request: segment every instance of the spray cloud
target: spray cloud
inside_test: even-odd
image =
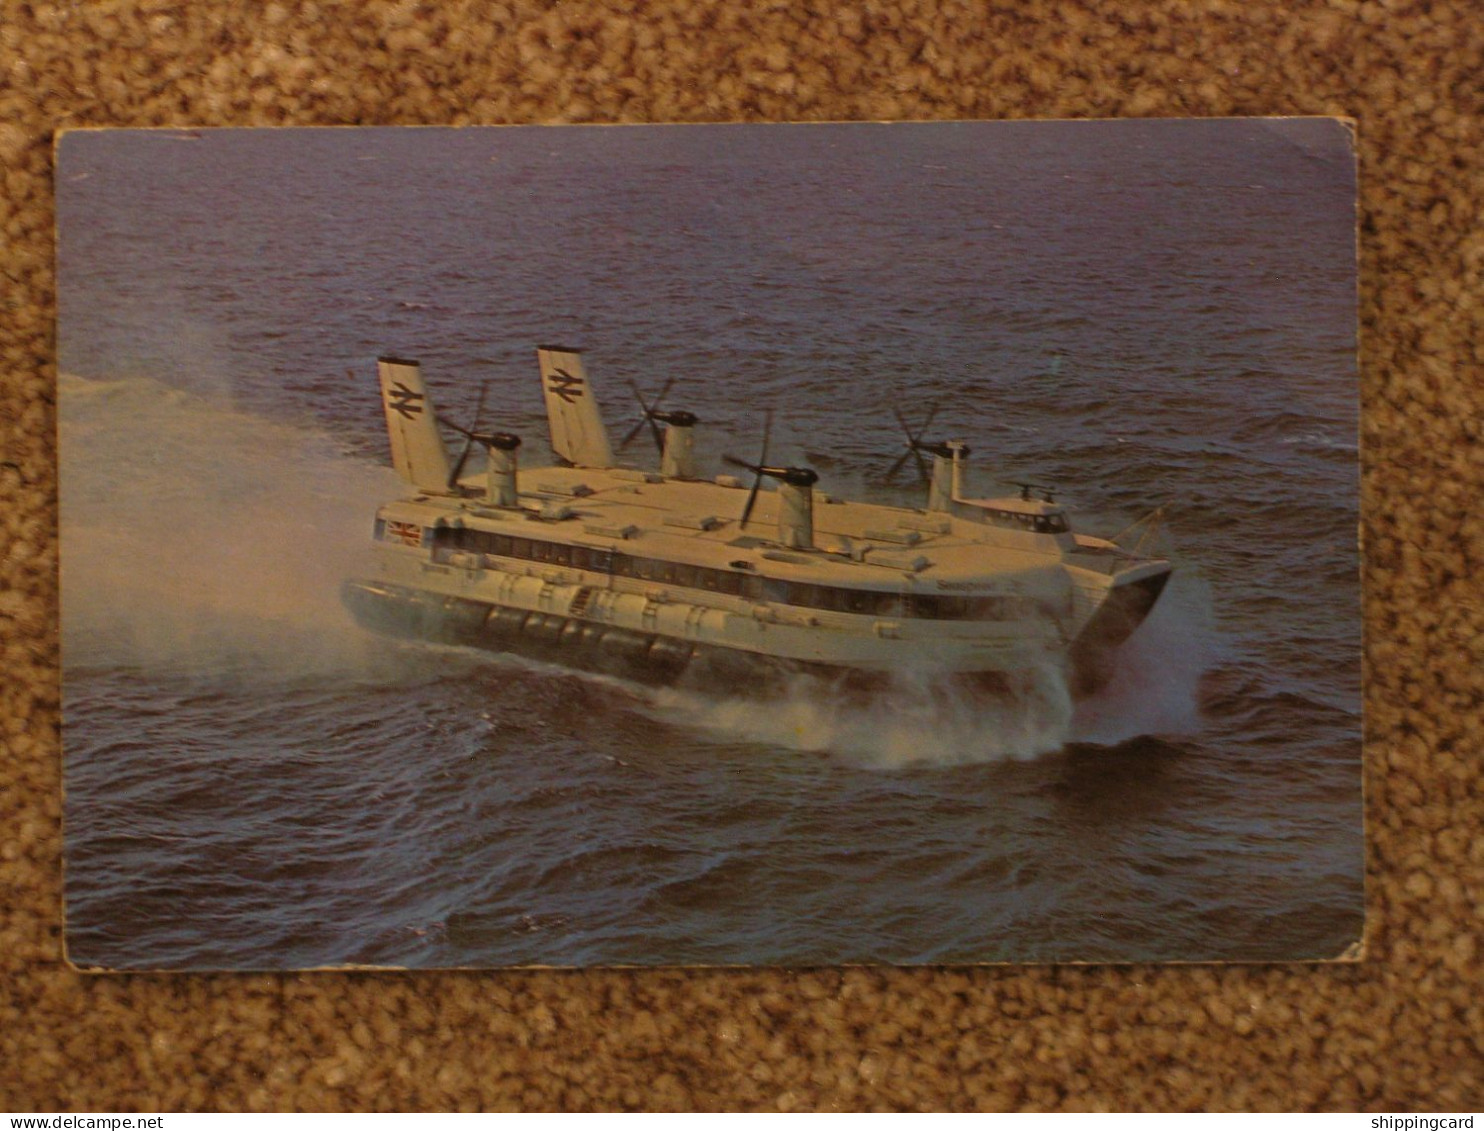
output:
[[[368,662],[368,639],[341,608],[338,583],[360,565],[375,505],[397,489],[390,470],[339,455],[330,436],[308,427],[277,423],[239,411],[224,399],[195,396],[146,379],[98,381],[63,375],[60,384],[62,638],[67,665],[128,664],[209,674],[271,672],[276,680],[299,674],[358,674]]]

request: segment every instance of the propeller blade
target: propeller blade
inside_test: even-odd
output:
[[[737,466],[754,472],[755,477],[740,519],[739,526],[745,528],[754,507],[762,479],[762,468],[767,465],[767,453],[770,439],[772,419],[772,410],[768,409],[765,413],[762,444],[758,461],[754,465],[730,456],[726,456],[722,458],[733,466]]]
[[[914,459],[921,481],[925,484],[930,483],[932,476],[921,452],[924,443],[921,438],[930,426],[937,413],[940,402],[934,401],[929,407],[920,427],[914,432],[897,406],[891,406],[893,414],[907,439],[907,452],[903,453],[891,467],[887,473],[886,480],[890,481],[898,474],[909,458]]]
[[[919,438],[926,433],[936,415],[941,402],[935,400],[930,406],[926,416],[923,421],[919,429],[918,434]]]
[[[927,484],[931,482],[931,476],[927,465],[918,446],[914,445],[910,450],[915,459],[920,478],[923,484]]]
[[[889,482],[894,479],[904,465],[915,449],[909,448],[903,451],[898,459],[893,464],[886,474],[885,480]]]
[[[450,490],[457,485],[468,457],[475,441],[474,437],[478,430],[490,382],[487,378],[481,385],[474,413],[472,427],[466,433],[466,443],[450,473],[447,486]]]
[[[672,375],[665,383],[652,403],[646,401],[640,389],[633,380],[627,381],[641,409],[641,417],[619,443],[618,450],[624,450],[648,423],[657,449],[662,456],[664,446],[663,435],[654,417],[665,397],[673,386],[676,378]]]
[[[664,452],[664,440],[662,431],[655,417],[667,395],[675,383],[676,378],[673,374],[664,384],[651,405],[646,407],[645,418],[649,423],[657,452],[662,456]]]
[[[476,435],[473,431],[464,427],[441,415],[436,416],[438,422],[458,433],[472,439]]]
[[[648,418],[647,416],[642,416],[639,420],[633,427],[622,439],[618,447],[618,451],[622,451],[627,447],[643,428]]]
[[[917,442],[917,437],[910,428],[899,409],[896,405],[892,405],[891,408],[893,414],[908,440],[909,447],[913,445]]]
[[[743,470],[753,472],[755,477],[739,521],[739,527],[745,527],[753,508],[760,485],[762,477],[760,464],[752,464],[729,454],[723,454],[721,458],[725,464]]]
[[[447,488],[452,489],[458,484],[462,471],[473,445],[473,438],[466,438],[466,443],[457,460],[451,469],[447,482]]]
[[[760,473],[755,477],[740,519],[739,527],[745,528],[755,503],[761,482],[762,477]]]
[[[477,432],[482,422],[482,415],[491,381],[487,378],[481,384],[477,400],[471,429]]]
[[[653,403],[650,407],[649,411],[654,412],[658,411],[665,398],[675,383],[676,377],[673,375],[667,379]]]
[[[640,418],[621,440],[617,450],[624,451],[643,428],[652,409],[646,402],[640,389],[632,379],[627,382],[641,409]]]

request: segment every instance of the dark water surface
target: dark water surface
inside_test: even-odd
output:
[[[59,164],[64,718],[69,953],[76,962],[120,968],[641,963],[783,963],[1306,958],[1335,956],[1359,936],[1362,912],[1353,169],[1344,128],[1331,122],[998,124],[70,134]],[[902,444],[890,406],[916,417],[940,400],[934,431],[972,444],[976,490],[1023,480],[1057,485],[1083,529],[1109,536],[1163,502],[1176,577],[1110,689],[1073,710],[1059,671],[1032,672],[1018,701],[968,704],[911,681],[873,705],[846,707],[817,685],[768,705],[656,692],[509,659],[384,642],[350,624],[335,591],[363,554],[374,506],[400,489],[390,471],[372,361],[388,351],[421,358],[441,410],[466,419],[490,377],[486,422],[524,433],[529,463],[546,457],[533,346],[550,339],[583,347],[614,434],[634,421],[629,378],[701,416],[703,451],[755,451],[764,409],[775,409],[774,454],[818,468],[826,491],[915,505],[918,488],[883,481]]]

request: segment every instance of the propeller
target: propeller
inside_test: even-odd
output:
[[[931,424],[938,410],[939,402],[931,404],[925,417],[915,432],[907,423],[897,406],[892,406],[892,411],[907,440],[907,449],[895,462],[887,472],[886,478],[888,482],[895,478],[910,457],[915,460],[920,479],[925,485],[931,481],[930,471],[922,455],[924,451],[951,458],[951,451],[942,443],[934,444],[924,442],[921,437]]]
[[[636,383],[631,380],[628,383],[641,407],[641,418],[619,443],[619,451],[624,450],[643,428],[647,422],[650,427],[657,450],[663,455],[663,437],[657,421],[672,422],[669,417],[678,414],[667,414],[659,412],[659,406],[676,381],[674,375],[667,380],[652,403],[647,403]]]
[[[818,474],[812,468],[776,466],[766,464],[766,455],[771,424],[771,413],[766,417],[762,450],[758,462],[752,463],[730,455],[723,455],[722,459],[728,465],[753,472],[755,478],[742,514],[739,525],[745,527],[753,508],[762,478],[766,476],[797,487],[812,487],[818,480]]]
[[[466,436],[466,443],[449,476],[447,487],[451,490],[456,487],[472,447],[478,437],[477,432],[490,382],[486,380],[481,385],[474,414],[472,428],[466,429],[439,415],[439,420],[454,430]]]
[[[477,442],[487,447],[505,451],[513,451],[521,446],[522,440],[517,434],[506,432],[480,433],[468,429],[441,415],[437,415],[438,421],[466,438],[469,445]]]

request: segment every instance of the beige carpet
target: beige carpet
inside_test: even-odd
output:
[[[0,1108],[44,1111],[212,1109],[1468,1108],[1484,1105],[1484,996],[1478,943],[1484,914],[1484,805],[1481,801],[1484,509],[1481,155],[1484,23],[1475,4],[1432,1],[1073,3],[978,4],[420,3],[187,4],[161,0],[0,0],[0,165],[4,171],[0,399],[0,646],[4,659],[0,834]],[[1346,966],[361,975],[81,977],[61,963],[51,137],[60,125],[211,125],[1226,115],[1347,114],[1359,120],[1363,204],[1362,285],[1368,677],[1369,961]]]

